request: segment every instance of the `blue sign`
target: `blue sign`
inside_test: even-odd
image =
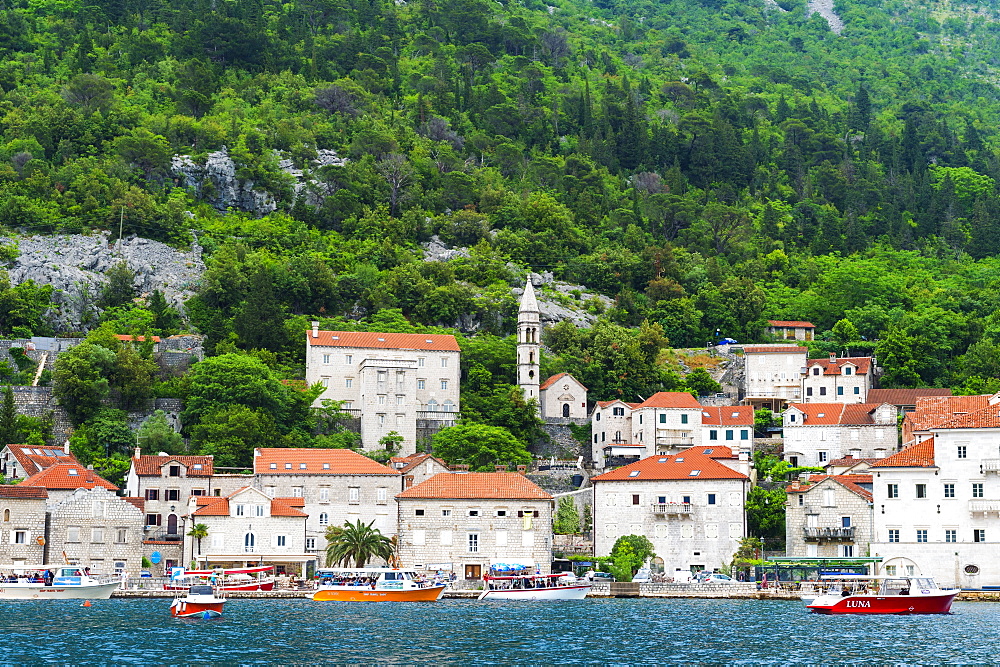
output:
[[[161,552],[155,551],[151,553],[149,558],[151,563],[155,564],[159,564],[162,559]]]

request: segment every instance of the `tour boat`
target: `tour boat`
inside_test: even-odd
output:
[[[446,585],[429,582],[413,571],[384,568],[325,568],[317,570],[315,577],[319,585],[312,598],[316,601],[437,601],[442,595]]]
[[[572,578],[563,573],[556,573],[547,575],[533,574],[517,574],[509,576],[484,576],[484,589],[478,600],[583,600],[592,587],[591,583]]]
[[[902,576],[826,575],[822,581],[828,584],[824,592],[806,605],[810,611],[825,614],[946,614],[950,612],[952,602],[960,591],[939,589],[931,577],[919,576]]]
[[[17,565],[12,568],[15,572],[23,573],[32,572],[37,574],[30,576],[23,574],[0,577],[0,599],[109,599],[114,591],[120,586],[121,578],[116,575],[92,575],[84,568],[77,566],[27,566]],[[52,575],[47,583],[41,574],[47,571]]]
[[[175,617],[188,617],[215,618],[220,617],[223,612],[223,607],[226,600],[222,592],[217,596],[213,585],[203,584],[189,586],[185,595],[175,598],[170,607],[171,615]]]
[[[214,582],[217,588],[226,591],[272,591],[276,582],[273,574],[274,566],[257,566],[252,567],[211,570],[187,570],[179,577],[170,581],[164,585],[164,590],[187,590],[190,586]]]

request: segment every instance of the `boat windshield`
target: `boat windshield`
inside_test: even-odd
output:
[[[189,595],[213,595],[214,591],[211,585],[196,585],[190,587],[189,592],[188,590]]]

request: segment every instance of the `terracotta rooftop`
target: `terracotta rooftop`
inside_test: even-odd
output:
[[[93,471],[77,464],[61,463],[45,469],[19,483],[22,485],[43,487],[50,490],[67,490],[80,488],[91,489],[97,487],[102,487],[116,492],[119,487],[102,478]]]
[[[963,415],[980,411],[988,407],[990,396],[986,395],[960,396],[942,395],[944,396],[921,396],[916,398],[916,410],[905,415],[907,430],[911,432],[929,430]]]
[[[570,378],[579,384],[585,390],[587,389],[580,383],[574,377],[567,373],[559,373],[548,378],[539,388],[539,390],[543,390],[547,389],[560,379],[566,377]]]
[[[899,406],[916,406],[918,398],[930,396],[949,396],[953,393],[951,389],[943,388],[913,388],[909,389],[870,389],[868,395],[868,400],[872,402],[887,403]]]
[[[29,477],[46,468],[59,463],[69,463],[78,464],[77,460],[72,454],[68,454],[60,447],[34,447],[18,444],[7,445],[10,452],[16,461],[24,477]]]
[[[894,467],[935,467],[934,454],[934,438],[930,438],[922,442],[906,448],[873,464],[871,468]]]
[[[485,472],[453,473],[449,472],[438,474],[396,495],[397,499],[487,499],[526,500],[551,500],[552,496],[521,474],[513,472]]]
[[[868,403],[862,404],[820,403],[793,403],[788,406],[789,409],[796,409],[805,415],[804,423],[796,423],[792,426],[854,425],[868,425],[875,424],[872,414],[881,404]]]
[[[776,327],[808,328],[815,328],[815,325],[809,322],[803,321],[791,321],[769,320],[767,322],[769,326]]]
[[[254,470],[256,474],[319,475],[398,475],[398,471],[392,469],[349,449],[289,448],[257,448],[254,453]]]
[[[160,477],[164,475],[161,467],[172,464],[178,464],[186,468],[186,477],[208,477],[214,474],[213,456],[202,456],[142,455],[132,459],[135,472],[138,476],[149,476]]]
[[[935,429],[952,429],[989,428],[991,429],[1000,428],[1000,405],[991,405],[978,411],[954,417],[954,418],[931,428]]]
[[[198,504],[202,506],[193,512],[192,515],[203,516],[230,516],[229,502],[235,496],[252,487],[243,487],[224,497],[207,497],[206,504],[202,505],[202,497],[198,497]],[[296,499],[275,498],[270,500],[270,516],[308,517],[307,514],[291,506],[290,502]]]
[[[782,354],[793,353],[808,355],[808,348],[799,346],[777,346],[743,346],[744,354]]]
[[[843,457],[830,461],[825,464],[826,467],[835,466],[839,467],[850,466],[860,463],[866,463],[870,465],[882,459],[876,458],[855,458],[851,455],[847,455]]]
[[[396,470],[402,475],[429,459],[432,459],[447,469],[449,464],[438,458],[434,457],[425,452],[421,452],[405,457],[393,457],[390,461],[391,467]]]
[[[797,482],[786,487],[786,492],[791,493],[803,493],[815,488],[815,485],[827,479],[835,481],[850,491],[871,502],[873,498],[872,492],[868,489],[864,488],[859,484],[871,484],[874,476],[870,475],[856,474],[858,475],[813,475],[809,477],[810,485],[803,485]]]
[[[807,361],[807,367],[811,367],[818,366],[823,368],[823,375],[841,375],[843,365],[849,364],[857,368],[856,373],[860,375],[864,375],[868,374],[871,368],[871,357],[849,357],[845,358],[838,358],[832,362],[829,358],[823,359],[811,359]]]
[[[131,504],[141,511],[144,511],[145,498],[139,497],[123,497],[122,499]]]
[[[440,351],[461,351],[454,335],[363,332],[325,331],[317,331],[318,335],[314,337],[312,330],[308,330],[306,335],[309,346],[346,347],[378,349],[394,349]]]
[[[642,403],[638,405],[636,409],[651,408],[686,408],[701,409],[702,407],[694,397],[693,395],[687,392],[657,392]]]
[[[702,448],[693,448],[674,455],[654,455],[591,478],[591,482],[616,481],[684,480],[743,479],[747,479],[746,476],[701,453]]]
[[[48,499],[48,494],[46,488],[35,486],[9,485],[0,485],[0,499]]]
[[[139,335],[119,334],[114,336],[119,340],[124,341],[146,342],[146,337]],[[161,338],[155,335],[151,337],[152,342],[160,343]]]
[[[695,452],[713,459],[732,459],[737,458],[730,447],[714,445],[709,446],[695,447],[684,451],[693,451]]]
[[[615,403],[621,403],[629,408],[634,409],[640,405],[640,403],[629,403],[618,399],[607,401],[597,401],[597,405],[603,409],[608,407]]]
[[[702,407],[702,426],[747,426],[752,427],[754,424],[754,411],[753,406],[724,406],[720,407]]]

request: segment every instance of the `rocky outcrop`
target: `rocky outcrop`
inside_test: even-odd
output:
[[[21,253],[8,270],[13,285],[28,281],[54,286],[53,307],[47,317],[58,332],[79,331],[83,329],[84,314],[94,308],[93,300],[106,280],[104,272],[123,261],[135,274],[135,286],[139,294],[146,295],[160,289],[170,304],[183,313],[183,302],[193,295],[197,282],[205,269],[200,247],[196,243],[190,251],[179,250],[157,241],[134,237],[112,242],[107,231],[93,236],[76,235],[32,236],[16,238]]]
[[[603,295],[588,291],[585,287],[555,280],[551,272],[529,274],[532,283],[536,288],[536,296],[539,307],[540,319],[544,326],[568,320],[578,327],[589,328],[598,320],[598,313],[591,312],[590,307],[598,304],[601,312],[614,305],[613,300]],[[519,300],[523,292],[523,288],[516,288],[512,290]]]
[[[831,31],[839,36],[844,28],[844,24],[840,17],[834,11],[834,0],[809,0],[807,8],[807,15],[810,16],[814,13],[820,14],[827,22]]]

